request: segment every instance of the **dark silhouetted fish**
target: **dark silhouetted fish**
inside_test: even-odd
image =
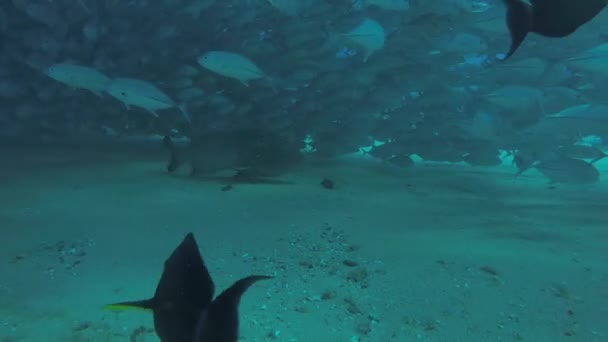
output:
[[[503,0],[507,8],[506,20],[511,37],[511,46],[505,58],[509,58],[519,47],[529,32],[533,32],[548,37],[564,37],[569,35],[576,31],[579,27],[592,19],[608,4],[608,0]]]
[[[533,167],[535,162],[536,158],[534,154],[524,153],[516,150],[513,154],[513,165],[517,166],[518,171],[515,176],[516,178],[520,175],[525,171]]]
[[[376,145],[371,148],[367,153],[372,156],[383,160],[387,160],[397,155],[403,155],[403,148],[398,144],[394,142],[387,142],[380,145]]]
[[[209,133],[193,138],[188,147],[176,147],[169,135],[163,139],[163,143],[170,153],[170,161],[167,166],[167,172],[172,173],[186,164],[190,164],[192,176],[210,177],[215,173],[226,170],[235,172],[235,176],[239,176],[239,181],[244,182],[248,179],[255,183],[266,178],[279,176],[301,160],[301,155],[298,146],[277,134],[272,132],[255,130],[240,130]]]
[[[554,158],[535,162],[528,166],[523,168],[520,168],[517,174],[518,175],[530,168],[535,168],[541,173],[549,179],[551,183],[584,184],[589,184],[596,183],[599,179],[599,171],[590,163],[583,160],[561,156]]]
[[[558,149],[558,153],[562,154],[564,156],[572,158],[583,159],[590,160],[591,165],[592,164],[608,156],[601,150],[594,146],[574,144],[575,145],[562,146]]]
[[[165,146],[168,150],[170,154],[170,160],[168,164],[167,165],[167,171],[171,173],[175,171],[179,168],[182,163],[182,159],[179,156],[179,152],[173,141],[170,136],[165,136],[163,139],[163,146]]]
[[[463,160],[467,163],[473,166],[494,166],[501,165],[502,161],[498,150],[494,148],[485,148],[479,147],[463,155]]]
[[[386,162],[387,162],[392,165],[403,168],[411,167],[415,166],[415,162],[414,161],[410,156],[406,155],[396,155],[387,159]]]
[[[190,232],[165,262],[164,269],[153,298],[145,300],[124,302],[108,305],[105,309],[116,310],[135,307],[152,310],[154,318],[154,326],[157,334],[162,342],[236,342],[238,338],[238,307],[241,297],[248,288],[258,280],[267,279],[272,277],[257,275],[249,276],[239,280],[213,300],[215,286],[200,253],[194,235]]]

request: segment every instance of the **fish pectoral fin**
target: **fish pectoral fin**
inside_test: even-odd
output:
[[[185,103],[183,103],[178,105],[177,106],[177,107],[182,115],[182,116],[186,122],[190,124],[192,123],[192,119],[190,114]]]
[[[159,118],[159,114],[153,110],[149,109],[146,108],[146,112],[147,111],[156,118]]]
[[[599,161],[605,158],[607,156],[605,155],[601,155],[603,156],[599,156],[593,159],[588,163],[593,164],[594,164]]]
[[[115,311],[113,312],[132,310],[142,310],[146,311],[150,309],[134,306],[125,305],[117,304],[110,304],[102,307],[103,310],[108,311]]]
[[[153,299],[147,299],[149,300],[131,301],[109,304],[102,307],[103,310],[113,311],[136,310],[153,310]]]

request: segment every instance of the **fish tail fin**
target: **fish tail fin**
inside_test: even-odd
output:
[[[220,294],[212,303],[206,314],[204,319],[199,320],[195,330],[196,341],[218,341],[217,336],[232,336],[231,341],[236,341],[239,322],[238,311],[238,307],[241,297],[251,285],[260,280],[272,278],[273,277],[254,275],[236,281],[232,286]]]
[[[277,94],[281,91],[297,91],[301,87],[287,80],[274,76],[266,75],[263,80],[269,87],[271,87],[274,93]]]
[[[241,279],[237,281],[230,287],[223,292],[217,297],[215,301],[224,305],[231,306],[235,306],[239,304],[240,299],[247,289],[259,280],[270,279],[273,277],[269,276],[257,275],[253,275]]]
[[[84,9],[87,14],[90,14],[91,13],[91,9],[88,6],[84,1],[85,0],[78,0],[79,5]]]
[[[170,174],[171,173],[177,170],[181,163],[178,156],[177,149],[170,136],[166,135],[163,139],[163,145],[169,150],[170,154],[170,160],[168,165],[167,166],[167,170]]]
[[[542,161],[538,160],[535,159],[531,161],[524,165],[518,165],[518,170],[516,174],[515,173],[515,177],[517,177],[526,171],[533,168],[537,168],[541,162]]]
[[[588,163],[593,164],[603,159],[608,156],[605,154],[602,155],[597,157],[593,159]]]
[[[186,122],[191,123],[191,116],[187,108],[187,105],[184,103],[182,103],[177,106]]]
[[[146,109],[147,112],[151,114],[154,118],[159,118],[159,114],[155,111],[150,109]],[[129,106],[128,108],[130,109]]]
[[[129,301],[110,304],[104,306],[102,309],[112,311],[120,311],[134,309],[152,310],[154,307],[154,303],[153,299],[146,299],[148,300]]]
[[[514,178],[516,178],[520,176],[523,172],[527,171],[530,167],[521,167],[523,168],[518,168],[517,172],[515,173]]]
[[[519,177],[522,173],[535,166],[537,164],[532,160],[516,153],[515,154],[514,152],[513,157],[512,165],[515,165],[518,169],[514,177],[515,178]]]
[[[506,60],[514,54],[533,27],[532,16],[532,7],[523,1],[519,0],[503,0],[507,8],[506,19],[507,26],[509,30],[511,38],[511,45],[508,52],[506,54],[504,60]]]
[[[363,58],[363,62],[366,63],[367,63],[369,59],[373,52],[374,51],[365,51],[364,57]]]

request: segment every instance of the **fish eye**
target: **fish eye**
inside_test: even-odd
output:
[[[126,97],[127,95],[127,93],[123,91],[122,93],[121,91],[121,95]]]

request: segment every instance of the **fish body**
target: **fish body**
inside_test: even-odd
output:
[[[70,87],[88,90],[100,97],[112,80],[104,74],[93,68],[69,63],[59,63],[51,66],[46,69],[45,74],[49,77]]]
[[[382,49],[385,43],[385,30],[377,21],[367,18],[366,18],[357,26],[349,32],[342,34],[342,36],[364,50],[364,62],[366,62],[373,53]]]
[[[167,166],[167,171],[172,174],[185,166],[190,166],[190,176],[205,175],[211,174],[225,170],[230,170],[244,167],[243,162],[239,161],[238,141],[234,140],[227,134],[211,134],[191,140],[190,144],[181,148],[176,146],[170,136],[165,136],[163,140],[163,145],[169,152],[170,160]]]
[[[128,308],[139,308],[151,310],[153,314],[155,331],[161,342],[238,342],[238,307],[240,299],[247,289],[257,281],[272,278],[264,275],[253,275],[240,279],[214,299],[215,286],[206,266],[200,254],[198,245],[192,233],[188,233],[184,239],[165,262],[162,274],[153,297],[145,300],[122,302],[108,305],[104,308],[111,310],[120,310]]]
[[[496,149],[492,150],[490,149],[484,150],[483,149],[467,153],[463,156],[463,160],[467,163],[474,166],[496,166],[502,163],[499,153]]]
[[[267,0],[270,4],[283,14],[291,16],[296,16],[300,14],[310,6],[314,3],[310,0]]]
[[[373,5],[383,9],[389,10],[404,11],[408,10],[410,8],[410,4],[408,0],[364,0],[365,5],[369,6]]]
[[[299,146],[292,144],[275,133],[267,132],[251,129],[225,131],[214,133],[209,133],[192,138],[190,145],[180,148],[175,145],[171,137],[166,136],[163,141],[165,148],[170,152],[170,160],[167,166],[167,171],[172,174],[185,165],[190,165],[191,176],[208,177],[226,171],[236,171],[235,177],[239,177],[243,180],[248,177],[252,178],[263,178],[274,177],[284,172],[287,168],[300,160]]]
[[[607,155],[603,151],[596,147],[588,145],[576,144],[568,146],[561,146],[557,151],[562,155],[573,158],[591,160],[588,162],[592,164],[606,157]]]
[[[393,156],[386,160],[387,163],[394,166],[402,168],[406,168],[415,166],[415,163],[413,159],[408,155],[402,154],[404,155],[397,155]]]
[[[598,170],[589,162],[579,159],[563,156],[556,157],[538,161],[522,163],[521,161],[516,161],[517,165],[520,169],[516,175],[519,175],[529,168],[535,168],[542,174],[549,179],[551,183],[580,184],[592,184],[598,182],[600,174]]]
[[[403,146],[393,141],[389,141],[382,144],[373,145],[366,153],[372,156],[372,157],[384,160],[388,160],[396,156],[403,155],[408,155],[404,151]]]
[[[582,51],[571,57],[566,59],[566,63],[569,68],[578,72],[583,72],[591,74],[597,77],[606,77],[608,74],[608,68],[605,62],[608,55],[608,43],[603,43]]]
[[[509,50],[506,55],[505,59],[510,57],[519,47],[526,37],[528,33],[533,32],[546,37],[565,37],[575,32],[578,28],[592,19],[608,4],[608,0],[518,0],[503,0],[507,8],[506,22],[511,36],[511,45]]]
[[[544,116],[549,119],[570,119],[593,120],[604,121],[608,119],[608,106],[601,104],[579,104],[581,105],[576,105],[565,108],[558,112]]]
[[[487,94],[483,97],[484,101],[496,109],[503,112],[508,112],[527,113],[536,111],[542,113],[545,111],[542,105],[542,93],[538,88],[521,85],[505,85],[505,86],[498,88]]]
[[[197,61],[202,67],[215,73],[229,78],[236,79],[246,86],[249,86],[249,82],[255,80],[267,78],[266,74],[251,60],[248,58],[239,54],[225,51],[210,51],[200,56]]]
[[[182,106],[177,105],[171,98],[156,86],[149,82],[137,79],[129,78],[114,78],[107,87],[106,92],[124,104],[129,110],[131,106],[139,107],[147,111],[155,117],[158,117],[158,111],[173,108],[178,108],[183,114],[187,121],[190,121],[190,117]]]

